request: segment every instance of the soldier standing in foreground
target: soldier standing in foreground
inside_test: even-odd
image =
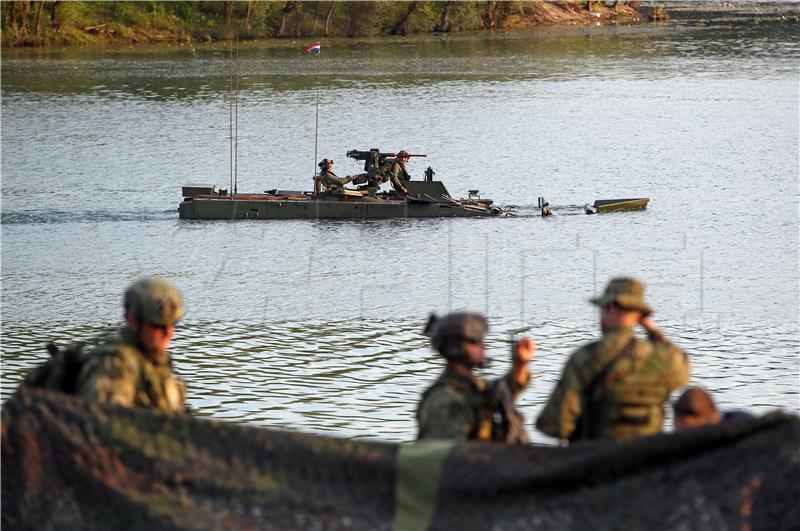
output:
[[[536,345],[530,338],[524,338],[514,345],[511,371],[502,378],[487,383],[474,375],[473,368],[482,366],[486,362],[484,338],[487,330],[486,320],[482,315],[470,313],[453,313],[439,319],[432,315],[424,333],[430,337],[433,348],[447,359],[447,365],[443,375],[423,394],[416,413],[419,429],[418,439],[462,439],[466,440],[503,441],[514,444],[526,444],[528,440],[520,414],[514,408],[514,400],[527,386],[531,379],[528,366],[536,350]]]
[[[600,307],[603,338],[579,349],[570,356],[560,380],[537,420],[536,427],[548,435],[572,442],[598,439],[621,440],[658,433],[662,430],[664,405],[671,391],[686,384],[690,370],[689,360],[683,351],[669,342],[649,317],[653,310],[644,301],[644,285],[635,278],[622,277],[611,280],[602,296],[591,301]],[[641,325],[647,332],[648,340],[637,340],[634,335],[635,325]]]
[[[169,281],[156,277],[144,277],[131,285],[125,293],[124,304],[126,324],[115,338],[105,342],[88,354],[77,380],[77,393],[85,398],[111,404],[151,408],[171,413],[185,413],[186,388],[183,381],[173,375],[172,364],[168,350],[174,334],[176,323],[182,318],[184,310],[181,293]]]

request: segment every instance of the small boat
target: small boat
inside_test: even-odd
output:
[[[633,211],[644,210],[649,202],[649,198],[630,198],[628,199],[618,199],[596,200],[592,205],[586,204],[584,208],[587,214],[591,214],[615,212]]]

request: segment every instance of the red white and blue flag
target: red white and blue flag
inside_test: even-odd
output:
[[[312,54],[319,54],[321,50],[321,42],[317,42],[305,48],[305,51]]]

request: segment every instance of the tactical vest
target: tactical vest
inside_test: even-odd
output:
[[[574,438],[585,439],[600,439],[621,440],[658,433],[662,430],[663,420],[663,404],[668,400],[670,388],[664,380],[669,371],[668,362],[655,354],[653,343],[646,341],[635,341],[617,358],[598,384],[584,399],[586,417],[580,421]]]
[[[171,359],[162,365],[157,365],[148,360],[137,348],[130,344],[123,342],[113,342],[100,346],[92,355],[98,359],[105,356],[114,356],[119,358],[133,373],[135,393],[133,406],[157,409],[168,412],[181,412],[185,411],[186,392],[184,383],[173,375]],[[82,380],[87,380],[93,377],[92,359],[87,368],[86,373],[82,375]]]
[[[422,402],[433,392],[446,388],[466,398],[474,419],[467,436],[469,440],[492,441],[499,441],[514,444],[527,444],[528,440],[521,415],[513,407],[513,397],[502,381],[494,382],[489,388],[481,379],[473,383],[460,377],[449,374],[445,374],[432,386],[424,392]],[[478,383],[483,384],[481,389]]]

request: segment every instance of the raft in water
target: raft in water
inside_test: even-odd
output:
[[[629,199],[618,199],[596,200],[592,205],[586,204],[584,208],[587,214],[618,212],[644,210],[649,202],[649,198],[631,198]]]

